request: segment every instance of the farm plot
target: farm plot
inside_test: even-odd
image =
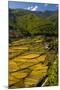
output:
[[[10,88],[23,87],[32,87],[37,86],[37,85],[47,74],[48,66],[43,63],[46,61],[46,57],[45,50],[43,44],[41,44],[42,40],[37,39],[39,40],[33,39],[31,40],[33,41],[32,44],[30,43],[31,41],[29,43],[29,40],[24,39],[22,40],[21,40],[14,42],[13,43],[10,47],[9,50],[9,86]],[[25,43],[25,45],[23,44],[22,46],[19,44],[24,43]],[[27,42],[28,40],[28,44]]]

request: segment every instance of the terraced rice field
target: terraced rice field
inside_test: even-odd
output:
[[[9,48],[9,87],[12,88],[17,88],[28,87],[32,87],[37,86],[38,83],[41,82],[44,77],[46,77],[48,69],[48,66],[44,63],[46,60],[46,56],[47,56],[45,52],[46,52],[45,46],[44,46],[42,42],[43,42],[43,39],[40,40],[38,37],[38,39],[32,38],[34,39],[21,39],[12,43]]]

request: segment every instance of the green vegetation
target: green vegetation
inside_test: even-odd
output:
[[[50,67],[48,71],[48,82],[46,83],[47,87],[49,85],[50,86],[54,86],[58,85],[58,60],[57,56],[55,61],[54,59],[54,61]]]
[[[37,35],[52,36],[57,36],[58,32],[57,27],[58,29],[58,22],[57,24],[58,21],[57,16],[58,18],[57,13],[58,12],[54,12],[53,15],[46,18],[41,16],[36,15],[35,13],[23,10],[13,10],[9,9],[9,27],[10,31],[9,29],[10,35],[9,33],[10,39],[11,42],[12,40],[13,39],[14,40],[12,37],[17,38],[21,37],[19,38],[24,37],[31,37],[32,35],[32,37]]]

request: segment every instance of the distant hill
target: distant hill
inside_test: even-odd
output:
[[[48,17],[48,19],[52,21],[53,22],[59,21],[58,20],[58,11],[54,12],[53,14]]]
[[[44,11],[46,12],[34,11],[34,12],[26,10],[20,9],[9,9],[9,30],[10,34],[9,34],[11,39],[11,37],[25,37],[29,36],[42,35],[49,35],[47,36],[52,35],[57,35],[58,33],[57,34],[58,28],[58,26],[57,28],[58,24],[58,22],[57,24],[58,20],[57,17],[58,19],[58,15],[57,11]]]
[[[55,11],[42,11],[44,12],[40,11],[33,11],[32,13],[36,14],[36,15],[44,17],[48,17],[57,12]]]
[[[35,14],[39,16],[48,17],[52,15],[53,14],[57,13],[57,11],[32,11],[21,9],[9,9],[10,14],[14,14],[18,16],[20,16],[31,13]]]

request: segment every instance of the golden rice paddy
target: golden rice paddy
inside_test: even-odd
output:
[[[40,53],[37,53],[39,50],[38,45],[33,47],[33,45],[27,44],[27,42],[24,38],[23,40],[14,41],[10,47],[9,50],[9,57],[10,57],[14,57],[12,59],[10,58],[9,63],[9,86],[11,86],[11,88],[14,87],[25,87],[36,86],[38,82],[41,82],[39,81],[43,79],[41,78],[45,78],[43,77],[46,76],[47,72],[48,66],[47,66],[43,63],[46,59],[46,54],[41,54],[40,56]],[[33,43],[41,42],[43,40],[35,40]],[[22,43],[25,43],[25,45],[21,46],[22,45],[18,46],[16,46]],[[19,52],[22,52],[22,50],[24,54],[20,55],[19,56]],[[32,53],[35,51],[34,50],[33,48],[34,48],[38,49],[34,52],[36,53]],[[30,46],[30,52],[28,49]],[[27,53],[24,51],[27,50]]]

